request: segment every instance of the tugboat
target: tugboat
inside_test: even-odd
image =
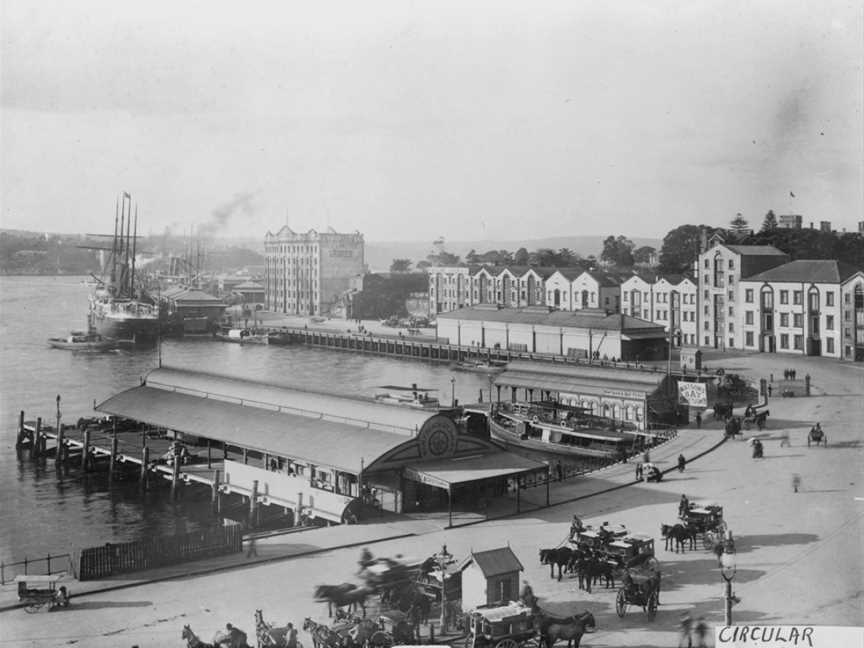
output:
[[[123,192],[122,201],[117,203],[115,211],[115,227],[111,248],[96,248],[110,251],[110,274],[107,280],[101,280],[90,296],[88,322],[93,331],[104,337],[119,340],[130,340],[137,344],[154,344],[160,331],[158,305],[142,297],[135,289],[135,262],[137,242],[137,205],[133,228],[132,212],[132,200],[130,194]]]
[[[59,349],[78,351],[99,352],[114,350],[119,346],[117,340],[106,338],[99,334],[94,332],[72,331],[68,336],[61,338],[49,338],[48,342],[51,347]]]
[[[374,397],[375,401],[394,405],[419,409],[427,409],[436,410],[440,409],[440,402],[438,398],[430,396],[430,392],[437,391],[436,389],[418,387],[415,383],[409,387],[392,385],[379,386],[379,389],[385,389],[389,391],[376,393]]]

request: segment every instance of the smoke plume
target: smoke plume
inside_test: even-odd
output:
[[[203,224],[199,225],[197,232],[199,236],[213,236],[220,230],[228,224],[233,217],[238,216],[252,216],[254,213],[253,199],[255,194],[248,192],[236,193],[232,199],[216,208],[211,213],[211,217],[209,221]]]

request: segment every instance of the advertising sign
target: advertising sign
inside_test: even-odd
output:
[[[707,407],[707,387],[706,383],[687,382],[679,381],[678,385],[679,393],[679,404],[687,405],[697,407]]]

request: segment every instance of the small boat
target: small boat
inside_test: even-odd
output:
[[[502,361],[476,361],[465,360],[455,362],[450,365],[451,369],[461,371],[465,371],[479,373],[495,373],[500,372],[506,369],[506,362]]]
[[[97,352],[113,350],[119,347],[118,341],[112,338],[107,338],[98,333],[92,332],[72,331],[69,335],[63,338],[49,338],[48,342],[51,347],[65,350]]]
[[[389,391],[375,393],[374,400],[378,402],[419,409],[432,409],[436,410],[440,408],[440,403],[439,399],[429,395],[429,393],[438,390],[427,388],[421,388],[413,383],[410,387],[402,386],[388,385],[380,386],[379,389],[384,389]]]
[[[267,332],[258,332],[256,329],[223,327],[214,333],[214,337],[223,341],[242,344],[268,344],[269,340]]]

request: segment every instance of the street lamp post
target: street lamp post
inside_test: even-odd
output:
[[[446,584],[447,572],[447,567],[455,562],[455,558],[447,550],[446,545],[442,545],[442,550],[433,557],[441,575],[441,600],[440,633],[443,634],[447,628],[447,588]]]
[[[727,546],[720,556],[720,561],[721,573],[726,585],[725,594],[725,626],[732,626],[732,607],[734,598],[732,591],[732,581],[734,580],[736,571],[736,561],[734,551],[729,551]]]

